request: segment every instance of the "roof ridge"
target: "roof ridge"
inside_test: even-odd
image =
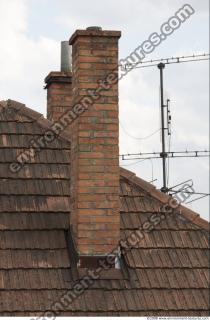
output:
[[[155,186],[148,182],[136,176],[137,175],[133,172],[123,168],[120,168],[120,175],[128,180],[133,183],[150,193],[150,195],[164,204],[168,203],[171,199],[172,198],[168,195],[158,190]],[[192,210],[180,204],[178,208],[176,209],[179,209],[179,214],[180,214],[198,226],[208,231],[210,230],[210,223],[206,220],[200,217],[200,215]]]
[[[28,107],[24,104],[14,100],[8,99],[6,102],[7,106],[13,108],[19,112],[21,114],[27,117],[32,119],[43,128],[45,129],[54,131],[52,127],[54,123],[44,117],[43,114],[40,113]],[[69,135],[65,132],[63,132],[56,136],[60,137],[65,140],[70,141],[70,135]],[[4,106],[6,106],[5,103]]]

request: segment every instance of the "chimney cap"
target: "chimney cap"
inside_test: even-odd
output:
[[[119,39],[121,37],[121,33],[120,31],[104,30],[103,31],[101,27],[93,26],[88,28],[84,30],[76,30],[72,36],[70,37],[69,44],[72,45],[73,45],[76,39],[80,36],[85,37],[83,36],[92,37],[99,37],[97,36],[104,37],[111,37]]]
[[[89,26],[91,27],[87,27],[86,30],[95,31],[102,31],[102,27],[98,26]]]

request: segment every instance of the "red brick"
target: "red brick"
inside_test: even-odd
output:
[[[80,172],[81,176],[84,172],[84,174],[87,173],[91,172],[95,171],[93,172],[98,172],[103,173],[105,170],[105,167],[103,166],[83,166],[81,167],[80,168]],[[108,167],[106,170],[107,171],[108,171]],[[109,172],[113,172],[111,171],[109,171]]]
[[[77,243],[79,244],[77,245],[84,244],[101,245],[103,246],[108,244],[113,245],[113,250],[116,245],[116,248],[118,243],[118,239],[117,237],[113,237],[107,238],[106,237],[100,238],[96,238],[93,236],[95,232],[93,232],[91,238],[90,236],[85,238],[78,238]],[[109,253],[108,251],[107,254]]]
[[[82,216],[103,216],[105,213],[105,211],[99,208],[100,209],[96,208],[98,209],[89,209],[79,208],[78,210],[78,214]]]
[[[53,119],[57,121],[63,112],[63,107],[65,106],[69,108],[73,107],[72,106],[72,85],[71,81],[72,77],[71,73],[57,72],[52,72],[46,77],[45,81],[47,85],[47,116],[49,120]],[[66,79],[70,82],[69,83],[65,83]],[[62,110],[59,112],[57,112],[57,108],[58,109]],[[53,108],[56,107],[56,109]]]
[[[109,110],[114,111],[118,110],[118,106],[115,104],[112,105],[108,104],[95,104],[95,109],[98,110]]]
[[[106,224],[97,223],[91,224],[92,223],[86,224],[82,223],[81,225],[79,222],[78,226],[78,230],[106,230],[107,226]],[[112,226],[112,224],[109,225]]]
[[[77,249],[80,254],[90,254],[107,253],[118,244],[120,237],[119,233],[120,231],[119,184],[119,136],[118,103],[118,85],[114,84],[107,90],[100,90],[100,95],[98,99],[91,98],[91,104],[88,105],[88,109],[77,119],[71,127],[72,146],[71,151],[72,162],[71,166],[72,174],[72,187],[71,185],[72,198],[76,200],[72,209],[73,215],[77,217],[77,230],[76,239]],[[119,33],[103,31],[96,35],[90,34],[86,31],[77,34],[71,38],[73,54],[73,105],[89,95],[88,88],[93,94],[99,85],[98,80],[106,79],[106,76],[110,74],[110,70],[118,70],[118,43]]]

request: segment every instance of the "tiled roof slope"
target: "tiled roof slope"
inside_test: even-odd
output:
[[[0,114],[0,315],[40,315],[51,308],[53,302],[57,301],[67,290],[71,290],[74,284],[72,262],[68,252],[67,237],[69,222],[69,205],[70,175],[69,155],[70,145],[65,136],[48,145],[27,165],[17,175],[9,171],[9,165],[22,150],[27,147],[30,139],[43,134],[46,129],[50,127],[50,123],[40,115],[20,104],[9,101],[15,112],[8,113],[1,109]],[[123,315],[144,316],[148,315],[205,316],[209,315],[209,276],[208,223],[201,219],[198,215],[183,207],[169,215],[162,213],[160,208],[169,199],[150,184],[138,178],[131,172],[121,169],[121,231],[122,239],[129,237],[131,233],[141,229],[145,221],[149,221],[154,214],[162,218],[152,231],[144,233],[144,238],[138,243],[134,243],[123,255],[125,273],[120,274],[113,271],[105,273],[87,290],[61,313],[61,315]]]

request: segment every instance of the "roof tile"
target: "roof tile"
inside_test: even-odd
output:
[[[28,149],[31,138],[40,138],[53,125],[41,115],[29,109],[25,105],[12,101],[1,106],[0,117],[0,306],[0,315],[40,315],[51,308],[53,302],[58,301],[68,290],[72,290],[75,283],[72,279],[74,264],[70,262],[66,232],[69,227],[70,209],[70,138],[63,134],[52,143],[48,145],[33,157],[29,157],[29,162],[16,175],[9,170],[9,165],[15,161],[20,154]],[[123,253],[123,272],[116,270],[102,273],[100,278],[81,296],[75,300],[62,311],[62,315],[162,315],[194,315],[207,315],[209,307],[209,259],[207,225],[198,215],[183,207],[171,215],[163,214],[162,206],[170,199],[150,184],[136,177],[134,173],[121,169],[121,196],[121,233],[123,237],[129,237],[133,231],[143,230],[144,224],[162,217],[151,232],[145,232],[145,238]]]

